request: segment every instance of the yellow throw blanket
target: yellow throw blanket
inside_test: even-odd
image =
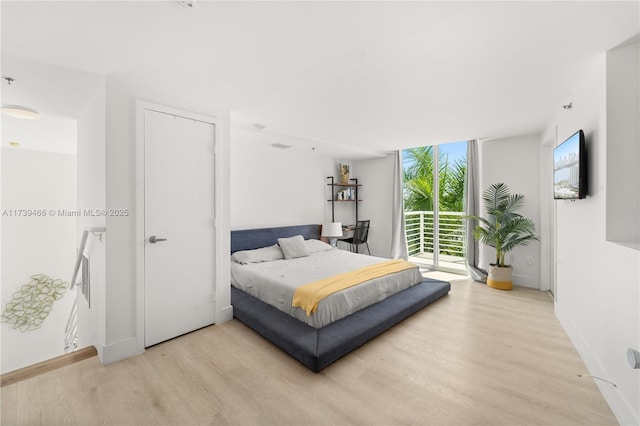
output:
[[[300,307],[306,312],[307,316],[316,311],[320,301],[334,293],[359,284],[369,280],[416,267],[416,265],[403,260],[391,260],[357,269],[306,284],[296,289],[292,303],[292,307]]]

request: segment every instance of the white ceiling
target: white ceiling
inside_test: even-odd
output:
[[[639,32],[639,2],[360,2],[225,2],[200,0],[194,9],[181,7],[177,1],[109,2],[2,2],[2,54],[105,75],[113,75],[165,91],[198,95],[231,111],[234,128],[250,128],[252,123],[263,123],[274,134],[298,136],[326,146],[349,145],[356,151],[379,151],[473,138],[491,138],[540,132],[604,53]]]

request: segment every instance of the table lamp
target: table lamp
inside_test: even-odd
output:
[[[330,245],[335,248],[337,245],[337,238],[343,236],[342,227],[341,222],[334,222],[328,223],[323,224],[322,228],[321,237],[328,237]]]

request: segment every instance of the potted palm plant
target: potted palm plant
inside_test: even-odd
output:
[[[487,217],[469,216],[464,217],[470,220],[476,220],[481,223],[475,227],[473,233],[475,239],[481,243],[495,248],[496,254],[495,263],[490,263],[487,285],[493,288],[508,290],[512,289],[512,266],[505,264],[505,254],[519,246],[525,246],[538,239],[535,233],[535,225],[533,221],[522,216],[516,212],[524,205],[524,194],[511,194],[507,185],[503,183],[494,183],[483,194],[482,198],[485,204]]]

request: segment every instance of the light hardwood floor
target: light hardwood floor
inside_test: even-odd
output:
[[[518,425],[523,424],[563,425],[595,425],[618,424],[591,378],[578,376],[588,372],[553,314],[553,305],[547,293],[521,288],[505,293],[452,275],[454,279],[450,294],[318,373],[313,373],[236,320],[203,329],[148,349],[145,353],[104,367],[94,358],[1,388],[1,425],[26,424],[130,425],[195,424],[261,424],[265,425],[350,424]],[[435,277],[445,278],[449,275],[434,273]]]

